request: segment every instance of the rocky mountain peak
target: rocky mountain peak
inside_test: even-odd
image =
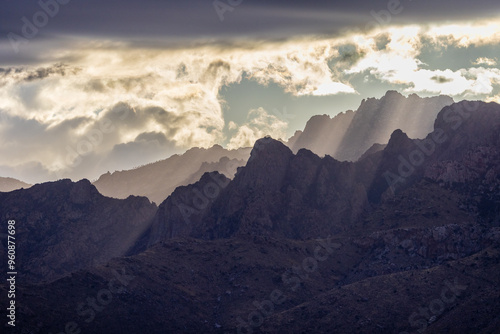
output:
[[[73,184],[70,191],[70,199],[73,203],[78,204],[83,204],[91,200],[92,197],[98,195],[99,193],[95,186],[91,184],[90,180],[84,179]]]
[[[282,155],[286,155],[289,156],[293,155],[292,151],[285,145],[283,143],[268,136],[256,141],[250,155],[250,161],[254,160],[258,157],[259,160],[264,160],[265,158],[274,157]]]
[[[413,144],[413,141],[409,138],[407,134],[400,129],[397,129],[392,133],[388,143],[385,149],[385,152],[390,153],[400,152],[403,149]]]
[[[400,99],[405,98],[402,94],[397,91],[393,90],[388,90],[385,95],[381,98],[382,101],[386,100],[395,99]]]
[[[279,141],[275,140],[270,137],[268,137],[257,140],[251,152],[250,158],[247,163],[246,167],[238,172],[235,177],[235,181],[240,187],[247,188],[247,187],[254,188],[269,187],[273,189],[280,184],[285,175],[289,161],[293,156],[292,151],[285,145]]]
[[[356,111],[349,111],[338,114],[332,118],[326,115],[312,117],[301,134],[294,137],[289,143],[295,153],[301,148],[307,148],[320,156],[329,155],[338,160],[357,161],[374,143],[385,144],[389,141],[392,132],[397,129],[402,129],[412,138],[422,138],[433,130],[433,124],[436,116],[442,108],[453,103],[453,99],[447,96],[441,96],[426,98],[422,98],[414,94],[407,97],[395,91],[389,91],[379,99],[375,98],[364,99]]]
[[[215,145],[210,148],[199,148],[195,147],[188,150],[183,155],[174,155],[166,159],[155,162],[135,169],[123,171],[118,171],[111,174],[104,174],[94,183],[98,190],[104,195],[117,198],[126,198],[130,195],[134,195],[145,196],[156,203],[161,203],[179,186],[183,186],[198,181],[204,172],[219,171],[229,177],[233,177],[236,167],[242,166],[248,158],[250,152],[250,148],[242,148],[234,150],[228,150],[223,148],[219,145]],[[225,157],[228,160],[220,160]]]
[[[478,101],[461,101],[461,102],[453,104],[442,109],[435,119],[434,126],[434,130],[442,129],[448,134],[462,132],[462,133],[466,132],[471,135],[477,137],[484,137],[483,131],[494,131],[498,130],[500,110],[499,112],[498,104],[493,102],[489,103]]]
[[[253,332],[280,333],[330,333],[334,327],[338,332],[389,333],[415,332],[444,333],[450,332],[495,333],[499,327],[500,291],[500,106],[496,104],[461,102],[442,109],[433,130],[416,140],[405,128],[390,128],[385,145],[372,146],[362,159],[355,162],[339,161],[329,156],[320,157],[307,149],[300,149],[295,156],[280,141],[264,138],[256,142],[247,165],[240,168],[232,181],[217,172],[203,173],[195,183],[178,187],[159,207],[151,225],[150,218],[156,207],[147,203],[141,206],[136,197],[120,200],[103,197],[85,180],[75,183],[65,180],[0,195],[0,215],[4,221],[13,215],[19,223],[16,235],[22,272],[30,275],[37,282],[49,278],[51,284],[19,284],[21,300],[19,313],[27,332],[59,332],[66,321],[77,319],[85,331],[99,333],[162,333],[166,332],[207,333]],[[385,99],[366,102],[381,105],[403,100],[391,91]],[[139,235],[143,247],[127,251]],[[75,305],[78,317],[92,311],[92,322],[75,316]],[[102,313],[95,306],[103,308],[112,298],[113,304]],[[81,301],[88,301],[89,308],[80,308]],[[0,293],[6,294],[8,287],[3,283]],[[411,95],[407,100],[426,100]],[[221,158],[218,163],[227,164],[230,160]],[[391,115],[380,109],[380,117]],[[357,119],[371,126],[368,119]]]

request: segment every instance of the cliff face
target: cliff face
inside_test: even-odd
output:
[[[211,172],[203,175],[199,181],[191,185],[178,187],[160,206],[154,218],[150,229],[145,240],[145,245],[140,245],[141,249],[145,246],[149,247],[167,239],[190,236],[198,233],[203,224],[203,220],[214,201],[228,184],[230,180],[223,175],[217,172]]]
[[[145,198],[132,196],[124,200],[113,199],[102,196],[87,179],[74,183],[69,180],[60,181],[36,185],[28,189],[0,194],[0,218],[4,221],[11,219],[16,221],[16,254],[18,272],[29,281],[51,281],[80,269],[107,262],[112,258],[124,255],[148,226],[157,208]],[[7,248],[2,247],[2,253]]]
[[[349,111],[339,114],[332,118],[325,115],[312,117],[301,134],[297,134],[289,144],[295,153],[302,148],[307,148],[320,156],[329,155],[340,161],[357,161],[374,143],[386,144],[394,130],[399,129],[407,133],[410,138],[424,138],[433,128],[433,123],[442,108],[452,104],[453,100],[447,96],[441,96],[429,98],[421,98],[414,94],[406,97],[394,91],[389,91],[380,99],[371,98],[363,101],[356,111]]]

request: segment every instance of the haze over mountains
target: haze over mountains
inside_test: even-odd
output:
[[[401,130],[394,131],[388,144],[383,150],[376,152],[355,163],[340,162],[328,156],[322,158],[303,148],[295,155],[284,144],[270,138],[261,139],[255,145],[248,163],[236,175],[232,183],[217,173],[204,175],[199,182],[187,187],[180,187],[160,206],[159,215],[164,210],[169,210],[162,216],[174,219],[154,222],[172,231],[159,240],[175,237],[193,237],[205,239],[226,238],[241,234],[269,236],[292,239],[309,239],[323,235],[346,233],[350,229],[367,228],[360,218],[368,213],[381,201],[425,178],[447,186],[466,182],[469,187],[477,187],[482,196],[474,206],[479,206],[481,201],[496,202],[499,188],[497,183],[498,167],[497,127],[499,126],[497,105],[482,104],[471,114],[461,114],[467,105],[462,103],[450,108],[444,108],[435,121],[435,130],[422,139],[411,139]],[[175,225],[190,226],[181,232]],[[176,217],[170,216],[174,212],[180,212],[183,216]],[[203,203],[203,210],[195,210]]]
[[[392,333],[425,331],[429,333],[457,332],[476,333],[496,333],[500,327],[500,116],[500,104],[464,101],[442,108],[434,119],[432,130],[416,139],[399,129],[392,130],[387,145],[374,147],[356,162],[339,161],[329,156],[321,157],[306,149],[300,149],[296,154],[279,140],[264,138],[256,142],[244,167],[238,169],[232,180],[211,168],[212,164],[218,168],[231,160],[221,159],[196,167],[182,176],[207,171],[194,183],[176,188],[157,208],[145,198],[112,199],[104,197],[87,180],[76,183],[65,180],[1,194],[1,220],[14,219],[18,221],[24,267],[21,274],[26,283],[19,286],[18,321],[24,325],[12,332],[58,333],[67,328],[96,333],[163,333],[168,332],[207,333],[333,333]],[[7,284],[0,283],[0,293],[6,294]],[[215,147],[222,156],[227,151]]]
[[[24,188],[29,188],[31,185],[16,179],[8,177],[0,177],[0,192],[9,192],[17,189]]]
[[[410,138],[422,138],[432,131],[434,119],[442,108],[453,103],[453,99],[447,96],[441,96],[426,98],[422,98],[415,94],[406,97],[395,91],[389,91],[381,99],[371,98],[362,101],[357,111],[347,111],[331,118],[325,114],[312,117],[307,123],[303,132],[298,132],[289,140],[288,145],[295,153],[302,148],[307,148],[320,156],[329,155],[340,161],[356,161],[374,144],[386,144],[395,129],[400,129],[407,133]]]
[[[131,195],[141,196],[145,196],[156,203],[161,203],[176,187],[189,184],[197,181],[204,172],[213,171],[219,171],[229,177],[233,177],[237,167],[244,165],[249,155],[251,148],[243,148],[236,150],[227,150],[218,145],[208,149],[198,148],[193,148],[181,155],[175,155],[167,159],[143,166],[132,170],[120,171],[101,175],[94,184],[103,195],[118,198],[125,198]]]
[[[320,156],[329,155],[338,160],[356,161],[376,143],[372,150],[381,149],[388,141],[392,132],[397,129],[402,129],[412,138],[422,138],[432,130],[433,121],[440,110],[454,101],[449,97],[445,96],[422,98],[414,94],[406,97],[395,91],[388,91],[383,98],[363,100],[357,111],[347,111],[331,118],[326,115],[313,116],[307,123],[303,131],[298,131],[285,143],[295,154],[303,147]],[[204,172],[217,171],[232,179],[238,167],[243,166],[248,159],[251,148],[240,148],[236,150],[227,150],[218,145],[207,149],[193,148],[181,155],[175,155],[166,159],[130,170],[118,171],[101,175],[94,184],[103,195],[123,199],[131,195],[148,197],[152,201],[159,204],[170,195],[175,188],[197,182]],[[0,183],[0,190],[9,191],[29,186],[21,182],[14,183],[5,181],[5,189]]]
[[[406,97],[395,91],[389,91],[380,99],[371,98],[362,102],[357,111],[347,111],[332,118],[326,115],[312,117],[308,122],[303,132],[299,131],[285,143],[295,154],[302,148],[306,148],[320,156],[329,155],[338,160],[355,161],[374,144],[386,144],[392,132],[397,129],[405,130],[411,138],[422,138],[432,130],[433,121],[440,110],[454,101],[448,96],[421,98],[414,94]],[[102,194],[117,198],[125,198],[130,195],[145,196],[156,203],[161,203],[176,187],[190,184],[196,182],[204,172],[217,171],[232,179],[237,167],[243,166],[248,158],[251,148],[242,148],[230,151],[217,145],[208,149],[193,148],[182,155],[176,155],[161,161],[131,170],[104,174],[94,183]],[[157,180],[164,180],[159,184]]]
[[[4,274],[0,284],[0,334],[379,334],[500,334],[500,4],[499,0],[382,1],[208,0],[174,1],[142,0],[99,1],[37,0],[0,2],[0,148],[0,269]]]

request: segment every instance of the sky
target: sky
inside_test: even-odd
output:
[[[0,8],[0,176],[14,177],[32,183],[66,178],[91,180],[108,171],[128,169],[181,153],[192,147],[209,147],[218,144],[230,149],[249,146],[265,135],[286,139],[302,128],[311,116],[319,114],[335,115],[349,109],[355,110],[363,98],[383,96],[387,90],[396,90],[406,95],[415,93],[421,96],[449,95],[456,101],[471,99],[500,102],[500,5],[497,0],[461,0],[307,1],[195,0],[191,1],[133,0],[1,0]]]

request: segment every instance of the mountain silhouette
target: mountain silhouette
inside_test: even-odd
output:
[[[307,149],[300,149],[295,153],[280,141],[267,137],[256,141],[245,166],[237,168],[233,180],[216,171],[205,170],[197,182],[176,188],[157,208],[144,198],[114,199],[102,197],[88,181],[73,183],[67,180],[2,194],[2,218],[30,222],[30,229],[18,238],[36,236],[25,249],[34,249],[24,256],[25,270],[37,278],[18,287],[23,302],[18,311],[24,330],[35,332],[61,332],[65,327],[95,333],[177,333],[308,333],[357,332],[361,333],[444,332],[496,333],[500,324],[500,175],[500,104],[475,101],[464,101],[441,108],[428,133],[414,139],[407,130],[393,129],[386,144],[370,145],[356,162],[340,161],[328,155],[321,157]],[[55,280],[42,281],[38,270],[46,256],[60,265],[65,275]],[[80,263],[69,266],[58,254],[63,240],[71,240],[70,249],[78,249],[76,260],[99,258],[97,263]],[[96,248],[103,244],[124,254],[105,259]],[[88,245],[88,234],[98,230],[95,243]],[[81,206],[88,214],[80,218],[77,211]],[[134,220],[141,228],[126,229]],[[107,242],[112,236],[128,242]],[[1,283],[0,293],[7,293],[7,284]],[[63,232],[60,239],[50,222]]]

